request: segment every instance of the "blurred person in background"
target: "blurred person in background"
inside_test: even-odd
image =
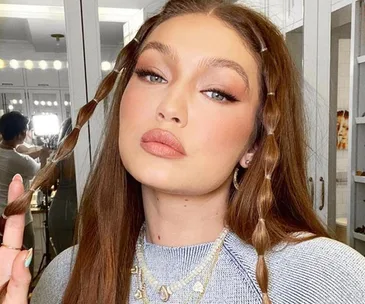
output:
[[[24,154],[28,155],[34,159],[40,158],[39,157],[43,148],[42,146],[34,145],[33,138],[34,140],[34,131],[32,121],[30,121],[24,142],[16,147],[16,151],[22,154]]]
[[[57,254],[63,251],[73,245],[73,241],[74,229],[77,212],[77,199],[75,174],[74,157],[73,152],[69,157],[60,162],[57,167],[54,175],[54,179],[50,182],[49,189],[53,185],[57,190],[49,211],[49,224],[50,234]],[[72,130],[72,125],[71,118],[67,118],[62,124],[60,129],[58,146],[62,141]]]
[[[8,187],[14,175],[18,173],[22,176],[25,189],[29,189],[30,182],[36,174],[46,163],[49,154],[49,150],[43,147],[39,152],[40,163],[37,163],[32,157],[20,153],[15,149],[24,142],[28,128],[29,120],[19,112],[14,111],[3,115],[0,119],[0,132],[2,136],[2,140],[0,144],[0,214],[2,214],[6,206],[8,198]],[[30,208],[29,208],[25,214],[25,225],[23,245],[28,248],[34,248],[34,233],[32,221],[33,221]],[[31,266],[31,272],[33,271],[32,264]]]

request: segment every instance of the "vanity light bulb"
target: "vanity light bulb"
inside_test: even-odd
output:
[[[47,105],[50,106],[52,106],[52,102],[51,101],[47,101]]]
[[[39,101],[35,100],[34,103],[34,105],[38,106],[39,105]]]
[[[43,106],[45,106],[46,102],[45,104],[45,101],[42,101],[39,103]]]
[[[34,66],[33,61],[29,60],[26,60],[24,63],[25,68],[29,70],[33,69]]]
[[[48,66],[47,62],[45,60],[41,60],[39,63],[39,67],[43,70],[46,70]]]
[[[21,100],[19,100],[19,104],[23,104],[23,101]]]
[[[11,112],[14,108],[14,106],[13,105],[9,105],[8,108]]]
[[[54,106],[58,106],[58,102],[56,101],[54,101],[53,104]]]
[[[6,68],[5,67],[5,61],[1,59],[0,60],[0,69]]]
[[[53,64],[53,67],[57,70],[63,69],[62,68],[62,62],[58,60],[55,60]]]
[[[17,60],[13,59],[11,61],[10,59],[9,65],[14,69],[20,68],[19,67],[19,62]]]

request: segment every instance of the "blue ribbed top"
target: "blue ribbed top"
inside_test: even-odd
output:
[[[273,304],[365,304],[365,258],[348,246],[333,240],[325,238],[318,238],[297,244],[282,244],[277,246],[267,254],[267,259],[270,276],[269,295]],[[255,278],[257,255],[253,247],[243,242],[233,233],[229,233],[226,238],[217,263],[204,295],[200,303],[213,303],[258,304],[262,303],[261,293]],[[196,266],[208,252],[211,247],[212,243],[183,247],[168,247],[145,243],[145,256],[147,265],[154,276],[158,281],[166,285],[179,280]],[[31,304],[59,304],[67,284],[72,266],[72,258],[76,251],[69,248],[61,254],[48,266],[34,292]],[[168,303],[175,304],[185,303],[188,296],[194,295],[192,288],[196,280],[193,280],[189,285],[173,294]],[[151,303],[162,303],[158,294],[147,283],[147,293]],[[133,276],[131,288],[130,304],[143,304],[135,299],[134,294],[137,288],[136,276]],[[193,299],[187,303],[195,303]]]

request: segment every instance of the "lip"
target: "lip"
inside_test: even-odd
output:
[[[184,148],[180,142],[175,135],[170,132],[166,130],[158,129],[152,129],[144,134],[141,139],[141,147],[147,152],[156,156],[167,158],[183,158],[186,154]]]

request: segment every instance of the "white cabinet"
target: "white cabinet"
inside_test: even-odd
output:
[[[26,74],[27,85],[30,87],[59,87],[59,75],[57,70],[53,69],[48,69],[44,70],[40,69],[34,69],[30,70],[25,70]]]
[[[0,88],[0,116],[6,113],[13,111],[18,111],[24,115],[27,116],[29,115],[25,93],[25,91],[23,90],[10,89]]]
[[[23,69],[22,69],[2,68],[4,69],[0,69],[0,86],[11,87],[19,87],[24,86]]]
[[[266,14],[266,8],[267,4],[265,3],[269,0],[237,0],[236,3],[245,5],[246,6],[264,14]],[[286,0],[282,0],[280,1],[284,1]]]
[[[285,26],[287,32],[300,27],[303,26],[303,8],[304,4],[303,0],[286,0],[286,5],[285,10],[286,14]],[[326,0],[323,2],[327,1],[329,0]]]
[[[60,91],[56,90],[28,90],[29,102],[30,112],[30,116],[39,114],[48,113],[57,114],[60,125],[63,119],[61,104],[60,95]]]
[[[59,75],[59,86],[62,88],[67,88],[69,87],[68,70],[69,69],[62,69],[58,71]]]
[[[305,83],[304,94],[305,92],[305,102],[306,116],[308,120],[307,128],[308,130],[308,177],[309,189],[312,196],[313,204],[315,210],[322,221],[328,228],[334,231],[336,220],[335,192],[336,182],[336,135],[334,131],[336,128],[336,122],[335,115],[337,108],[337,102],[330,99],[330,73],[331,49],[330,45],[331,29],[331,2],[327,1],[306,0],[304,15],[304,58],[303,71]]]
[[[348,5],[351,5],[352,1],[353,0],[332,0],[332,11],[335,11],[344,7]]]
[[[277,25],[280,30],[282,30],[285,26],[285,18],[286,20],[285,9],[286,1],[284,0],[267,0],[268,2],[266,9],[266,13],[267,15],[273,23]]]
[[[352,7],[351,52],[350,92],[349,141],[349,162],[350,166],[348,175],[348,179],[350,187],[350,196],[349,194],[350,207],[348,231],[349,241],[350,245],[365,256],[365,232],[363,228],[365,225],[365,139],[365,40],[365,17],[364,2],[354,0]]]

